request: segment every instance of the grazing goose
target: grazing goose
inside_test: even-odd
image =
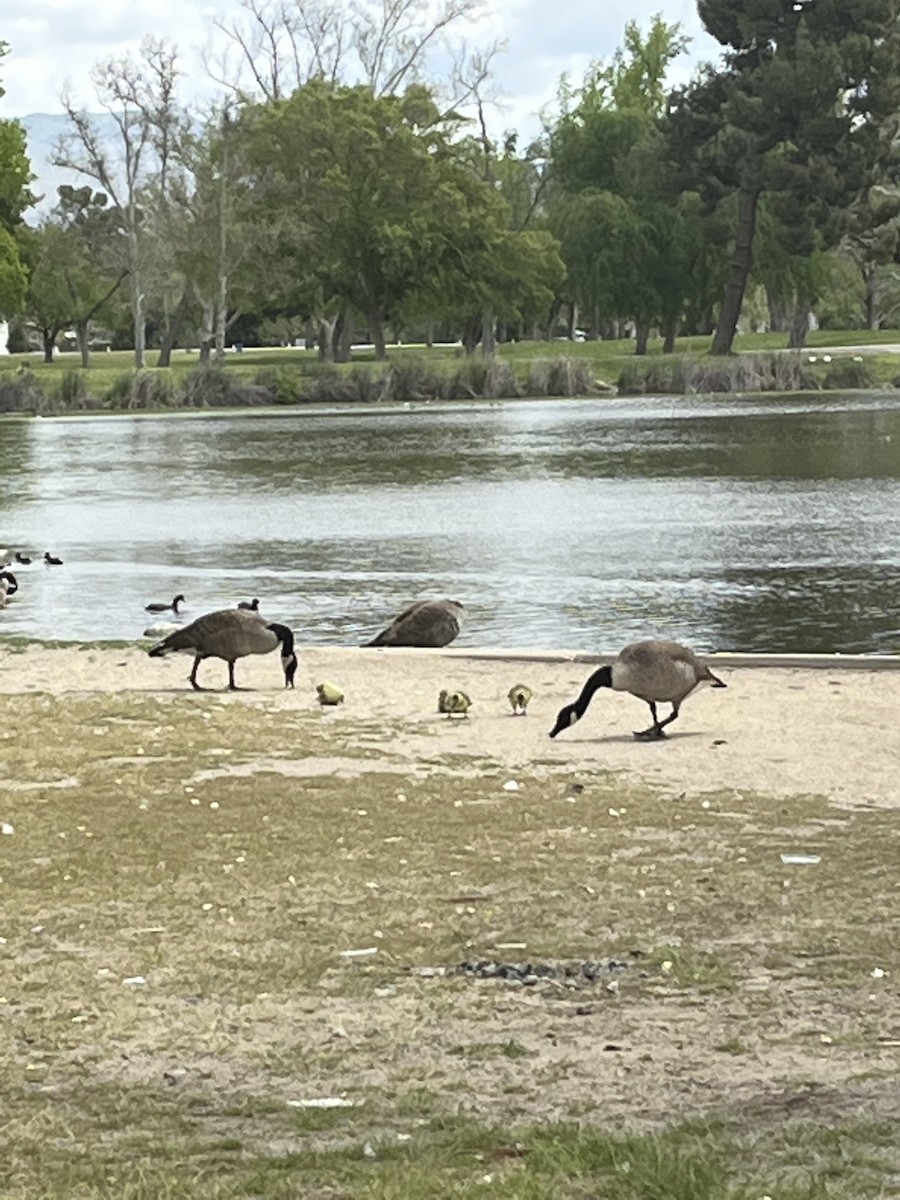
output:
[[[514,715],[526,715],[527,706],[532,696],[532,690],[525,685],[519,684],[510,689],[508,696]]]
[[[237,606],[238,609],[247,611],[258,612],[260,603],[258,598],[253,598],[251,602],[243,601],[239,602]]]
[[[447,714],[448,719],[455,715],[466,717],[472,702],[469,696],[461,691],[449,691],[444,689],[439,693],[438,704],[438,712]]]
[[[436,648],[446,646],[459,635],[463,605],[456,600],[418,601],[404,611],[384,630],[370,642],[363,644],[370,647],[384,647],[395,646]]]
[[[17,564],[24,565],[29,565],[32,563],[32,559],[20,552],[15,552],[14,559]]]
[[[707,682],[713,687],[728,686],[687,648],[675,642],[662,640],[643,640],[626,646],[611,665],[603,666],[589,677],[576,701],[563,707],[560,711],[549,737],[554,738],[562,731],[577,722],[584,714],[595,692],[602,686],[629,693],[649,704],[654,725],[633,735],[640,740],[654,740],[666,737],[664,728],[678,717],[681,704],[699,685]],[[673,711],[661,722],[657,716],[657,702],[669,702]]]
[[[157,602],[151,603],[145,606],[145,611],[157,613],[171,611],[178,615],[179,608],[179,604],[186,603],[185,597],[180,593],[168,604]]]
[[[0,581],[4,586],[6,596],[12,596],[18,591],[18,583],[14,574],[6,569],[0,569]]]
[[[234,681],[234,665],[237,659],[251,655],[268,653],[280,647],[286,687],[293,687],[297,664],[292,631],[284,625],[267,622],[257,614],[235,609],[228,609],[209,613],[170,634],[147,652],[152,658],[176,652],[193,653],[194,661],[189,679],[194,690],[203,690],[196,680],[199,663],[210,656],[228,662],[229,690],[240,690]]]
[[[63,561],[58,557],[52,555],[48,552],[45,552],[43,557],[46,565],[63,565]]]
[[[337,685],[328,681],[324,681],[316,686],[316,691],[320,705],[325,706],[334,706],[344,702],[344,691]]]

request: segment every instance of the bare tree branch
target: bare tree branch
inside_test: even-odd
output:
[[[284,97],[314,77],[332,82],[367,83],[377,95],[394,94],[427,75],[430,55],[439,49],[452,51],[449,40],[452,31],[482,16],[486,0],[367,0],[356,0],[347,8],[338,0],[240,0],[242,14],[229,22],[217,21],[215,27],[225,40],[221,51],[207,47],[206,64],[210,77],[244,100],[253,94],[268,102]],[[489,63],[499,47],[492,47],[482,59]]]

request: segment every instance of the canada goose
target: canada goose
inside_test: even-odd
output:
[[[508,696],[514,715],[526,715],[527,706],[532,696],[532,690],[525,685],[519,684],[510,689]]]
[[[250,602],[244,601],[238,602],[237,609],[258,612],[260,603],[258,598],[253,598]]]
[[[335,684],[328,681],[324,681],[316,686],[316,690],[320,705],[325,706],[333,706],[344,702],[344,693],[341,688]]]
[[[178,615],[178,608],[179,604],[186,603],[185,597],[181,594],[174,597],[170,604],[158,602],[151,603],[145,606],[145,611],[157,613],[171,611]]]
[[[49,552],[44,552],[44,562],[48,565],[63,565],[63,560],[50,554]]]
[[[654,740],[665,737],[664,727],[675,720],[686,697],[700,685],[707,682],[713,687],[727,687],[715,674],[688,649],[676,642],[661,640],[644,640],[627,645],[611,665],[603,666],[589,677],[576,701],[563,707],[560,711],[549,737],[554,738],[563,730],[578,721],[584,714],[595,692],[602,687],[627,692],[646,702],[650,708],[654,724],[650,727],[633,735],[640,740]],[[657,702],[671,702],[673,712],[661,722],[657,717]]]
[[[0,579],[0,608],[5,606],[8,596],[8,585],[4,579]]]
[[[370,642],[363,644],[369,647],[396,646],[437,648],[447,645],[459,635],[463,604],[454,600],[438,600],[434,601],[418,601],[405,610],[384,630]]]
[[[461,691],[449,691],[444,689],[439,693],[438,704],[438,712],[447,714],[448,719],[455,715],[466,717],[472,702],[469,696]]]
[[[6,595],[11,596],[17,592],[18,588],[18,583],[14,574],[6,569],[0,569],[0,581],[4,584]]]
[[[32,559],[20,552],[15,552],[14,559],[17,564],[24,565],[29,565],[32,563]]]
[[[162,656],[175,652],[194,653],[194,662],[189,679],[194,690],[203,690],[196,680],[199,663],[210,656],[228,662],[229,690],[239,690],[234,679],[234,665],[237,659],[251,655],[268,653],[280,646],[286,687],[293,687],[297,664],[292,631],[284,625],[267,622],[257,614],[235,609],[227,609],[210,613],[171,633],[147,652],[152,657]]]

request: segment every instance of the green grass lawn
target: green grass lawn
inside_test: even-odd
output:
[[[269,708],[219,696],[118,695],[1,696],[2,820],[14,829],[0,838],[0,993],[4,1200],[267,1198],[398,1200],[489,1196],[512,1200],[852,1200],[900,1194],[895,1101],[900,1000],[891,977],[872,978],[873,967],[894,962],[898,935],[892,811],[836,810],[820,799],[659,793],[593,775],[578,794],[559,762],[519,776],[520,792],[504,794],[496,764],[446,756],[415,775],[387,771],[374,744],[389,745],[392,730],[362,719],[331,724],[318,712]],[[549,962],[619,957],[629,965],[609,984],[521,984],[417,973],[482,956]],[[779,850],[800,845],[822,856],[817,867],[779,868]],[[343,1102],[333,1109],[303,1106],[326,1096]],[[341,775],[314,766],[332,759],[345,764]],[[378,951],[357,960],[341,954],[360,947]]]

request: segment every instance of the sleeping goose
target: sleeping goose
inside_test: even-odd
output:
[[[700,684],[708,683],[713,687],[727,687],[713,672],[688,649],[676,642],[661,640],[644,640],[627,645],[611,665],[603,666],[589,677],[577,699],[560,710],[549,737],[553,738],[582,718],[596,690],[605,687],[631,694],[649,704],[653,722],[652,726],[633,735],[640,740],[654,740],[667,737],[663,729],[678,717],[681,704]],[[663,721],[659,720],[656,706],[660,701],[672,704],[672,712]]]
[[[210,613],[171,633],[147,652],[153,658],[177,652],[193,653],[194,661],[189,678],[194,690],[203,690],[197,682],[197,672],[200,662],[209,657],[219,658],[227,662],[229,675],[229,690],[240,690],[234,681],[234,665],[237,659],[251,655],[268,653],[280,647],[281,659],[286,687],[293,687],[297,664],[292,631],[284,625],[267,622],[257,614],[237,609],[227,609]]]
[[[457,600],[418,601],[405,610],[384,630],[370,642],[363,644],[369,647],[384,647],[395,646],[436,648],[446,646],[459,635],[461,616],[464,606]]]
[[[17,564],[24,565],[29,565],[33,562],[30,557],[25,555],[20,552],[16,552],[14,556],[14,560]]]
[[[145,606],[145,611],[157,613],[171,611],[178,615],[178,608],[179,604],[186,603],[185,597],[180,593],[168,604],[157,602],[150,603]]]

